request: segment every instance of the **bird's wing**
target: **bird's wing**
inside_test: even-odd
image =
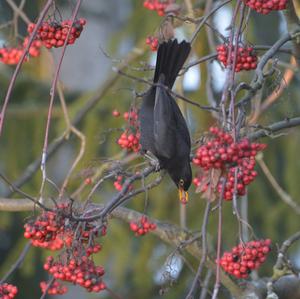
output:
[[[176,126],[177,128],[176,133],[178,137],[177,139],[178,139],[182,140],[189,149],[191,148],[191,143],[189,131],[185,120],[176,102],[173,98],[171,98],[172,102],[172,106],[174,117],[176,121]]]
[[[169,159],[176,155],[176,122],[174,118],[174,114],[172,106],[172,99],[171,95],[167,92],[165,88],[157,86],[156,89],[155,101],[154,110],[154,139],[156,151],[158,156]],[[159,82],[164,82],[163,74]]]
[[[153,117],[155,100],[155,89],[156,88],[152,87],[146,93],[143,98],[141,108],[139,112],[140,128],[141,134],[140,139],[140,143],[142,147],[142,150],[147,151],[147,150],[151,151],[154,155],[156,154],[154,144],[154,137],[153,133],[154,121]]]

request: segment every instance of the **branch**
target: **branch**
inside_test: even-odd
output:
[[[14,272],[20,267],[28,252],[31,247],[31,241],[27,242],[21,253],[16,261],[11,267],[9,270],[1,280],[0,283],[0,285],[4,283],[9,277],[13,272]]]
[[[57,86],[58,78],[66,50],[69,38],[71,33],[71,29],[72,29],[81,4],[82,0],[77,0],[77,1],[76,5],[72,14],[70,28],[69,26],[68,31],[66,35],[66,38],[63,45],[61,54],[57,65],[55,71],[53,80],[51,85],[50,94],[50,98],[47,118],[46,125],[44,141],[44,145],[43,146],[41,162],[42,180],[40,191],[40,196],[42,196],[45,182],[47,178],[46,173],[46,168],[47,152],[49,140],[49,135],[50,125],[52,113],[54,102],[55,93]]]
[[[98,103],[99,101],[103,99],[112,86],[117,82],[120,77],[118,74],[112,74],[105,82],[101,87],[94,92],[90,98],[85,101],[85,105],[81,109],[75,116],[72,121],[72,126],[76,127],[86,116]],[[36,172],[39,168],[41,163],[41,158],[39,157],[30,164],[27,167],[18,179],[14,183],[13,181],[14,186],[19,187],[23,186]],[[69,132],[65,132],[49,144],[47,154],[46,161],[55,154],[60,147],[68,140],[67,136]],[[117,68],[121,69],[125,68],[128,64],[132,62],[144,54],[146,48],[144,48],[137,51],[136,49],[130,53],[127,57]],[[4,192],[3,197],[9,197],[14,192],[8,191],[9,192]]]
[[[287,7],[287,8],[283,13],[285,19],[287,24],[288,30],[291,34],[293,34],[300,31],[300,24],[298,16],[297,16],[294,4],[292,0],[288,0]],[[293,52],[298,63],[298,66],[300,66],[300,41],[299,37],[293,40]]]
[[[30,20],[27,16],[14,2],[15,1],[10,0],[6,0],[6,2],[10,5],[12,9],[15,13],[16,14],[15,18],[17,18],[19,15],[27,25],[32,22]]]
[[[255,72],[255,76],[250,85],[244,86],[246,85],[238,85],[237,89],[235,90],[235,94],[236,94],[242,89],[246,89],[248,90],[248,94],[236,104],[236,106],[240,106],[245,104],[253,98],[259,89],[261,89],[264,82],[266,76],[263,71],[266,65],[270,59],[272,59],[282,46],[289,41],[295,38],[296,36],[289,33],[287,33],[278,40],[262,57],[258,64]]]
[[[260,166],[265,175],[283,202],[284,202],[293,209],[293,211],[299,215],[300,215],[300,207],[286,191],[282,189],[282,188],[278,183],[265,163],[263,159],[262,155],[258,155],[257,158],[258,163]]]
[[[199,260],[202,256],[202,252],[201,245],[197,242],[193,242],[189,243],[188,240],[193,238],[193,234],[191,232],[184,230],[173,224],[171,224],[153,220],[149,220],[157,225],[157,229],[151,233],[157,236],[163,241],[176,247],[182,247],[182,244],[185,244],[184,249],[190,254],[194,257]],[[112,216],[116,218],[121,219],[129,223],[130,222],[140,218],[142,214],[132,210],[126,208],[120,207],[112,211]],[[241,294],[240,288],[222,271],[221,274],[221,281],[224,286],[229,290],[233,297],[240,298]],[[216,267],[215,262],[210,259],[206,259],[205,266],[215,271]]]
[[[160,83],[154,83],[144,79],[127,73],[122,70],[118,69],[119,68],[114,68],[114,71],[119,74],[129,78],[138,82],[146,84],[153,87],[159,87],[163,88],[169,93],[173,96],[186,102],[201,109],[211,111],[217,111],[219,110],[213,107],[201,105],[177,93],[173,91],[165,85]],[[206,58],[208,57],[207,55]]]
[[[276,132],[286,129],[298,126],[300,125],[300,117],[296,117],[294,118],[290,118],[292,119],[286,118],[285,120],[277,122],[264,128],[253,133],[248,136],[249,139],[251,140],[255,140],[267,136],[272,137],[272,135]]]
[[[0,134],[1,136],[3,126],[6,109],[12,93],[14,85],[16,81],[16,80],[26,56],[28,55],[29,49],[33,41],[42,22],[48,11],[48,10],[52,4],[53,0],[48,0],[43,9],[41,12],[35,27],[31,35],[30,36],[28,43],[24,50],[22,55],[16,67],[9,84],[4,101],[1,111],[0,116]]]
[[[184,249],[190,254],[197,259],[201,259],[202,253],[201,245],[197,242],[189,242],[187,241],[194,238],[193,234],[191,232],[184,230],[173,224],[165,223],[151,219],[149,220],[157,225],[156,231],[151,232],[157,236],[163,241],[175,247],[180,247]],[[123,220],[128,223],[134,220],[141,218],[144,214],[122,207],[116,207],[111,213],[112,217]],[[221,272],[221,281],[224,286],[237,298],[241,295],[241,291],[237,285],[223,272]],[[215,271],[216,267],[215,262],[210,259],[206,259],[205,266]],[[94,209],[103,210],[105,206],[102,204],[91,204],[89,208],[93,207]],[[20,201],[20,199],[5,199],[1,198],[0,201],[0,210],[1,208],[1,202],[5,201],[16,202]],[[25,199],[21,199],[21,203],[26,204],[26,208],[33,204],[29,200]],[[12,209],[10,210],[6,209],[6,211],[13,211]]]

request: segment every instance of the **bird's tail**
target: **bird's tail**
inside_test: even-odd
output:
[[[165,78],[164,83],[170,88],[172,88],[178,74],[189,54],[191,49],[190,43],[183,41],[180,43],[177,42],[177,39],[173,40],[170,40],[161,44],[158,49],[156,65],[154,79],[154,83],[157,83],[161,74],[164,74]]]

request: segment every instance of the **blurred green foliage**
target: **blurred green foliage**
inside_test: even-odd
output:
[[[106,270],[106,280],[110,288],[123,298],[158,298],[160,288],[165,289],[164,299],[183,298],[191,283],[193,276],[188,267],[184,267],[176,281],[159,285],[155,279],[157,272],[175,249],[161,243],[158,239],[150,235],[142,238],[135,238],[127,226],[117,220],[110,220],[108,235],[103,241],[103,251],[95,257],[96,262],[103,264]],[[44,77],[47,55],[43,55],[39,60],[24,66],[16,84],[6,118],[4,132],[0,139],[0,170],[11,180],[17,179],[29,163],[41,155],[49,97],[49,90],[51,83],[51,75]],[[69,189],[70,194],[84,179],[83,171],[100,167],[104,159],[112,157],[120,152],[116,140],[124,123],[121,118],[112,118],[111,113],[115,107],[122,112],[128,111],[132,101],[132,93],[125,88],[135,88],[140,91],[146,88],[126,78],[120,78],[117,82],[87,117],[80,123],[79,128],[86,136],[86,152],[72,179]],[[276,244],[279,244],[298,229],[299,217],[286,205],[280,199],[259,169],[259,178],[249,187],[249,222],[258,238],[271,238],[274,243],[274,250],[267,262],[259,272],[263,275],[270,275],[276,254]],[[266,163],[282,187],[299,203],[300,186],[299,181],[300,160],[299,155],[300,135],[298,129],[292,129],[288,135],[262,140],[270,145],[264,153]],[[112,51],[116,50],[124,40],[128,40],[133,44],[142,44],[146,36],[155,32],[161,20],[155,13],[145,10],[142,5],[143,0],[131,0],[132,11],[125,27],[121,28],[111,37],[110,44]],[[1,213],[0,222],[0,276],[4,274],[17,257],[25,243],[22,235],[24,219],[33,213]],[[50,253],[37,249],[31,249],[21,269],[14,274],[10,280],[19,286],[20,292],[17,298],[39,298],[40,292],[38,285],[39,281],[46,276],[42,269],[43,260]],[[179,224],[179,213],[180,205],[177,199],[177,191],[168,177],[164,177],[162,184],[148,194],[149,207],[147,211],[150,216],[160,220]],[[264,125],[289,117],[298,115],[300,110],[298,97],[300,90],[298,75],[284,92],[277,103],[260,118],[260,123]],[[271,44],[278,38],[281,19],[276,13],[262,17],[252,13],[246,36],[252,44]],[[52,178],[59,186],[66,171],[59,163],[62,159],[68,161],[62,165],[67,168],[70,163],[69,154],[73,159],[79,148],[79,141],[73,137],[51,160],[48,167],[51,171]],[[224,217],[223,230],[223,250],[230,249],[238,240],[238,223],[232,212],[232,204],[226,202],[223,206]],[[191,187],[189,203],[187,207],[187,220],[188,228],[194,231],[200,231],[205,202]],[[197,138],[215,121],[208,112],[201,111],[195,107],[187,106],[188,111],[196,133],[192,138]],[[58,99],[56,99],[50,133],[50,140],[54,139],[64,131],[65,124]],[[88,92],[79,94],[71,90],[66,95],[70,116],[74,115],[89,96]],[[201,68],[201,84],[197,90],[188,94],[191,99],[207,106],[205,83],[207,76],[207,69],[204,64]],[[0,65],[0,98],[3,99],[14,68]],[[35,176],[24,185],[23,189],[34,196],[38,194],[42,175],[38,171]],[[195,45],[196,55],[200,57],[209,53],[205,31],[202,31]],[[213,213],[209,223],[209,230],[212,247],[215,247],[217,227],[217,213]],[[96,200],[106,202],[114,191],[112,181],[108,181]],[[37,14],[38,1],[26,1],[25,12],[34,20]],[[127,206],[143,212],[145,195],[140,195]],[[2,4],[1,23],[11,18],[9,6]],[[113,298],[106,293],[99,297],[91,295],[76,298]],[[184,256],[196,270],[198,262],[190,257]],[[127,70],[138,76],[152,77],[150,73],[141,73]],[[56,196],[56,191],[50,188],[46,190],[49,196]],[[24,26],[20,25],[20,32],[24,34]],[[139,66],[139,61],[135,61],[133,66]],[[149,53],[142,60],[147,61]],[[220,95],[215,91],[215,98]],[[285,55],[282,60],[288,61]]]

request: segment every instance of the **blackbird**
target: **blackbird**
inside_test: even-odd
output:
[[[189,54],[191,48],[190,43],[183,41],[179,44],[176,39],[161,43],[158,49],[154,78],[154,85],[144,95],[139,115],[141,132],[140,143],[142,147],[142,152],[150,152],[158,159],[160,168],[166,170],[176,185],[179,190],[180,199],[186,201],[188,196],[187,191],[190,186],[192,179],[192,173],[190,163],[190,156],[191,144],[189,132],[184,118],[176,102],[169,92],[172,88],[178,74]]]

